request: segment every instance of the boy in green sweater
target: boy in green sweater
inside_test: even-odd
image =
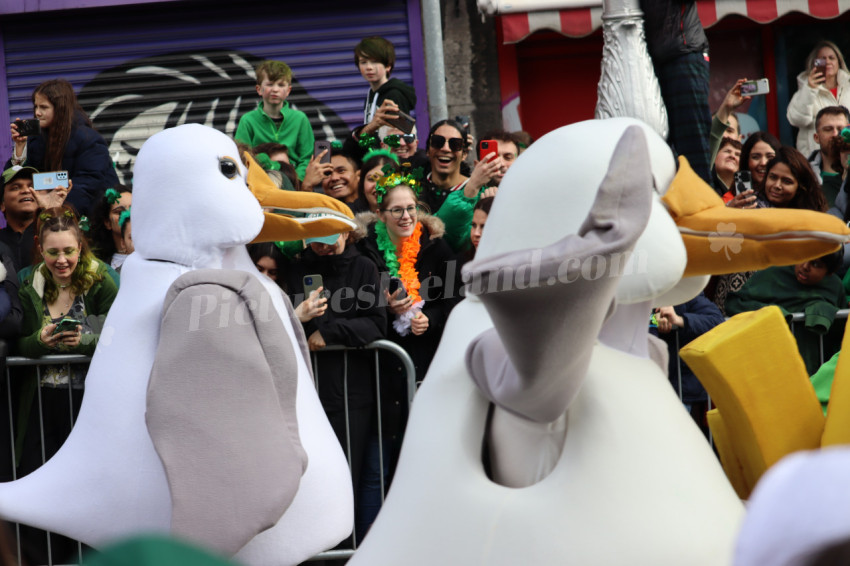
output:
[[[283,144],[288,148],[290,161],[297,171],[299,179],[303,180],[306,168],[312,156],[314,144],[314,134],[308,118],[304,113],[291,107],[286,99],[291,91],[292,71],[284,62],[267,60],[261,63],[256,69],[256,90],[262,99],[257,108],[243,115],[238,124],[235,139],[252,147],[265,143]]]

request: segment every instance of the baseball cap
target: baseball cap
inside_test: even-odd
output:
[[[309,244],[314,242],[321,243],[328,245],[333,245],[337,243],[340,234],[335,234],[329,236],[309,238],[305,239],[305,244],[309,245]]]
[[[28,171],[30,174],[39,173],[39,171],[32,167],[15,165],[4,171],[2,175],[3,182],[3,186],[10,182],[19,175]]]

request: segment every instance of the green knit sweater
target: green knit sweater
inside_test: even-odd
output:
[[[263,111],[261,100],[256,109],[244,114],[239,122],[235,136],[236,141],[247,144],[252,147],[265,143],[276,143],[285,145],[288,149],[290,162],[296,169],[299,179],[303,180],[306,168],[312,156],[314,147],[314,133],[306,114],[291,107],[288,101],[284,102],[281,112],[283,119],[279,125]]]

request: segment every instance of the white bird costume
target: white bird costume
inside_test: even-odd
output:
[[[184,125],[157,133],[140,150],[134,172],[133,236],[136,250],[123,265],[120,291],[109,313],[87,377],[85,394],[78,420],[65,444],[51,460],[27,477],[0,486],[0,516],[55,532],[98,547],[115,539],[145,532],[169,532],[229,555],[246,564],[295,564],[337,543],[351,532],[354,512],[350,476],[343,453],[327,421],[313,386],[303,332],[280,288],[257,272],[244,247],[245,243],[330,235],[354,227],[344,204],[321,195],[277,190],[258,165],[242,166],[235,143],[222,133],[201,125]]]
[[[744,510],[711,449],[670,386],[665,371],[648,358],[648,327],[651,307],[685,302],[706,284],[705,273],[735,271],[808,254],[812,258],[838,248],[848,235],[847,228],[818,213],[801,214],[823,229],[808,229],[771,211],[730,210],[682,161],[677,175],[671,152],[662,138],[640,121],[626,118],[578,123],[548,133],[521,155],[502,182],[474,261],[464,268],[470,295],[453,310],[438,350],[414,402],[398,466],[387,501],[351,564],[356,566],[449,564],[716,565],[729,563]],[[766,232],[787,230],[797,227],[795,246],[764,246]],[[708,249],[711,240],[738,243],[737,255]],[[724,239],[717,222],[738,222],[735,238]]]

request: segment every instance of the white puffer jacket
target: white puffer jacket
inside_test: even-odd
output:
[[[802,72],[797,76],[798,88],[788,105],[787,116],[789,123],[799,129],[796,146],[798,150],[808,157],[815,150],[819,149],[813,138],[815,131],[815,119],[819,110],[828,106],[840,105],[850,108],[850,73],[839,68],[837,78],[837,98],[826,88],[820,84],[815,90],[808,85],[808,72]]]

